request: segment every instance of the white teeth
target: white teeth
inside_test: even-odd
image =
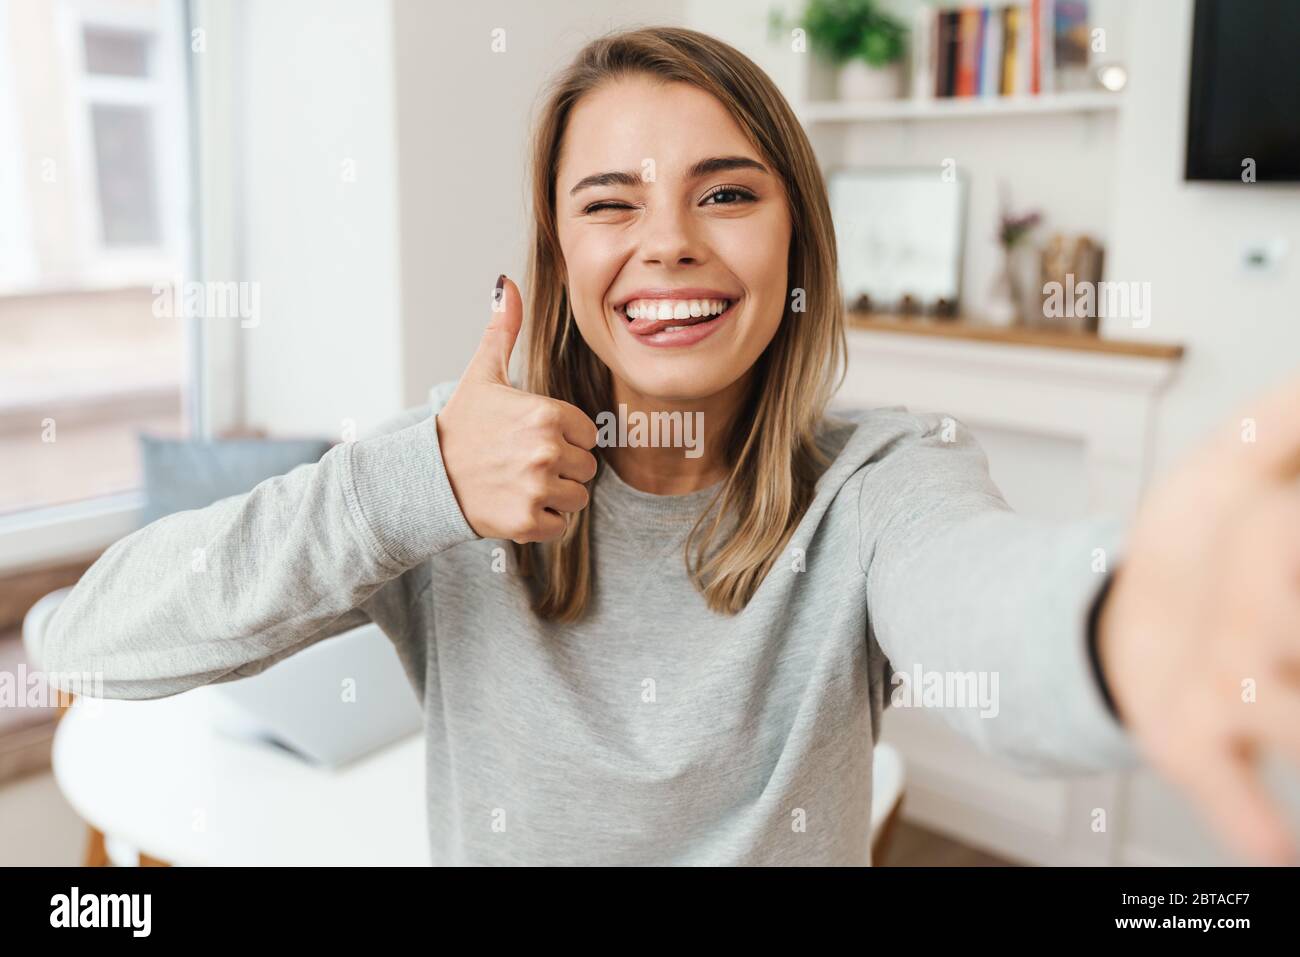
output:
[[[630,300],[624,307],[625,314],[629,320],[643,318],[663,321],[712,316],[725,312],[730,302],[724,299],[678,300],[654,299],[655,300]]]

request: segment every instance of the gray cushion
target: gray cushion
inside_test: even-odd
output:
[[[209,441],[167,439],[141,434],[140,441],[144,481],[145,504],[142,521],[147,524],[174,512],[204,507],[225,497],[248,492],[265,479],[286,473],[300,464],[316,462],[332,445],[324,440],[279,439],[275,440],[245,439]]]

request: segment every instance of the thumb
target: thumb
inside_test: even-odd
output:
[[[480,343],[465,372],[463,378],[509,385],[509,361],[522,324],[522,303],[520,294],[514,283],[503,274],[498,279],[494,291],[491,316]]]

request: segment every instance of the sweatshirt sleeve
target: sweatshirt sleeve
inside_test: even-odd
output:
[[[29,655],[60,688],[114,698],[155,698],[258,673],[275,662],[318,641],[376,619],[390,636],[405,629],[415,584],[407,573],[441,551],[477,537],[460,512],[442,463],[433,409],[425,407],[405,413],[365,438],[334,446],[318,461],[261,482],[248,493],[223,499],[205,508],[171,514],[117,541],[102,554],[51,616],[38,647],[28,647]],[[67,676],[74,676],[83,687],[68,687]]]
[[[945,697],[938,708],[942,718],[985,751],[998,754],[1028,773],[1063,773],[1130,767],[1138,763],[1136,747],[1107,706],[1092,667],[1088,637],[1092,609],[1125,545],[1125,529],[1110,517],[1051,523],[1012,512],[989,475],[984,452],[964,424],[946,415],[905,413],[899,433],[864,471],[858,511],[871,627],[893,673],[889,690],[895,700],[927,707],[925,685],[955,687],[981,681],[992,694],[993,707],[971,707]]]

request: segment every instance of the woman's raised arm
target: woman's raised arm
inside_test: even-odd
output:
[[[162,518],[114,543],[91,567],[49,620],[39,647],[28,648],[33,661],[66,688],[61,676],[77,676],[88,685],[70,690],[116,698],[157,698],[210,683],[251,675],[317,641],[374,619],[392,639],[404,634],[412,597],[409,571],[440,551],[476,537],[460,512],[444,469],[431,408],[405,412],[365,438],[333,447],[319,461],[266,480],[247,493]]]

